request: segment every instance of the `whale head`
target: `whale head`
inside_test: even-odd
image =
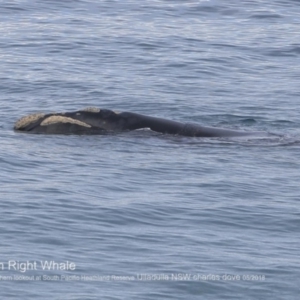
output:
[[[13,130],[31,133],[69,134],[100,134],[109,131],[115,131],[123,129],[122,119],[118,113],[111,110],[94,108],[87,108],[79,111],[64,113],[55,113],[49,114],[39,113],[33,114],[23,117],[16,122]]]

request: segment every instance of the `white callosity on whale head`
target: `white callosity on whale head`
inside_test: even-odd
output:
[[[38,113],[34,114],[26,116],[23,117],[16,122],[14,128],[17,130],[19,130],[23,129],[29,125],[37,121],[45,116],[45,114],[41,113]]]
[[[85,108],[79,111],[88,112],[98,113],[102,110],[100,108],[94,107],[89,107]],[[122,112],[113,110],[113,111],[115,114],[119,114]]]
[[[99,113],[100,111],[100,109],[95,107],[88,107],[81,110],[82,111],[88,112]]]
[[[90,128],[91,126],[88,124],[78,120],[67,117],[59,116],[51,116],[47,118],[39,125],[43,126],[47,126],[52,124],[61,123],[66,123],[77,124],[77,125],[86,127]]]

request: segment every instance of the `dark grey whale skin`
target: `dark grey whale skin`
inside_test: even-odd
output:
[[[47,114],[35,121],[22,127],[18,127],[17,122],[14,128],[16,131],[29,133],[42,134],[104,134],[112,132],[129,131],[144,128],[149,128],[155,132],[185,136],[196,137],[237,137],[261,134],[263,132],[251,132],[234,130],[211,127],[207,127],[195,124],[188,124],[175,121],[128,112],[117,113],[113,111],[105,109],[101,109],[100,111],[88,111],[82,110],[71,112]],[[41,125],[42,122],[52,116],[58,116],[65,117],[85,123],[89,127],[79,125],[75,123],[65,122],[59,122],[47,125]]]

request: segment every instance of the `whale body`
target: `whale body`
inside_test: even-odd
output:
[[[72,112],[43,114],[45,113],[34,114],[23,117],[15,123],[14,131],[36,134],[76,134],[80,135],[87,134],[104,134],[112,132],[130,131],[138,129],[147,128],[160,133],[171,134],[194,137],[235,137],[261,134],[261,132],[254,132],[234,130],[212,127],[208,127],[195,124],[184,123],[130,112],[116,112],[108,109],[89,108]]]

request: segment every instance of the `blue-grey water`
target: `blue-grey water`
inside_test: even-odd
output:
[[[0,294],[3,299],[239,299],[299,299],[300,249],[299,171],[300,165],[300,2],[294,0],[272,1],[169,0],[119,1],[74,0],[56,1],[7,0],[0,3],[0,117]],[[204,139],[164,135],[144,130],[104,136],[53,136],[20,134],[13,131],[14,122],[24,115],[37,112],[72,111],[88,106],[129,111],[186,122],[195,122],[203,125],[264,131],[270,134],[264,138],[222,139]]]

